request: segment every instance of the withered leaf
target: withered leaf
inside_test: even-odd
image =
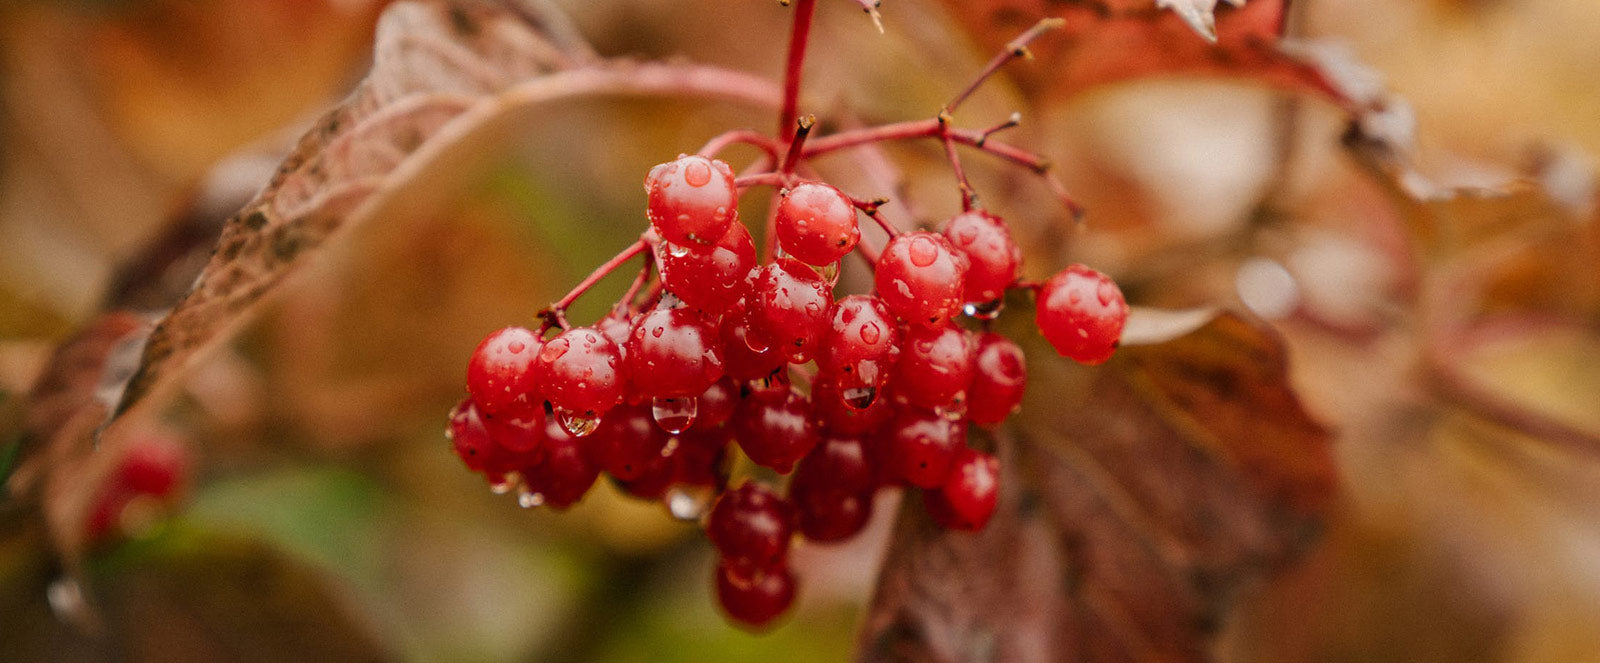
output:
[[[919,500],[908,499],[860,641],[862,661],[1202,661],[1237,596],[1249,583],[1292,561],[1314,540],[1331,507],[1337,484],[1327,431],[1305,413],[1287,382],[1285,350],[1271,330],[1233,314],[1223,314],[1192,333],[1159,345],[1125,348],[1106,366],[1092,369],[1071,366],[1039,342],[1030,347],[1030,396],[1018,421],[996,435],[1004,471],[1001,503],[987,530],[974,534],[941,531],[926,518]]]

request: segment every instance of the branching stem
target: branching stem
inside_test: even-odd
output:
[[[647,251],[650,245],[643,236],[593,271],[559,300],[540,313],[539,317],[551,322],[565,330],[571,328],[565,318],[565,310],[591,287],[629,260]]]

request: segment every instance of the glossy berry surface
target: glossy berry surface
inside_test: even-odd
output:
[[[940,486],[948,475],[957,451],[965,446],[965,434],[961,425],[928,412],[913,408],[905,408],[898,411],[889,425],[890,435],[886,438],[885,460],[893,474],[908,483],[923,488],[934,488]]]
[[[798,465],[791,483],[792,488],[802,486],[813,489],[853,493],[869,492],[877,487],[876,475],[862,437],[853,435],[828,434],[817,445]]]
[[[1000,299],[1007,288],[1017,280],[1022,258],[1020,247],[1013,241],[1009,230],[1002,219],[983,210],[975,209],[953,216],[944,228],[944,235],[955,249],[966,256],[969,263],[964,282],[965,286],[963,299],[967,302],[984,303]]]
[[[628,481],[637,479],[644,475],[652,463],[660,460],[672,438],[654,422],[651,407],[644,405],[623,405],[612,410],[599,423],[594,432],[583,440],[583,449],[594,465],[621,480]]]
[[[658,308],[641,315],[636,319],[625,347],[624,371],[636,393],[655,398],[675,398],[697,396],[722,377],[723,372],[718,333],[711,321],[698,311],[687,308]]]
[[[876,293],[893,313],[913,326],[939,326],[948,322],[959,312],[964,301],[967,258],[955,250],[943,235],[921,231],[900,234],[887,244],[876,267],[875,278]]]
[[[499,453],[482,421],[481,414],[473,400],[469,397],[460,402],[448,415],[447,434],[453,451],[469,469],[475,472],[484,472],[487,464],[493,464],[492,457]]]
[[[758,629],[767,625],[788,610],[795,597],[795,580],[793,574],[786,566],[747,573],[736,566],[725,562],[718,565],[715,582],[717,599],[726,615],[733,621],[747,628]]]
[[[1040,330],[1058,353],[1081,363],[1092,365],[1103,363],[1111,357],[1118,345],[1129,310],[1120,288],[1106,275],[1080,264],[1074,264],[1054,275],[1040,287],[1037,298],[1036,321]]]
[[[898,399],[925,408],[960,413],[965,406],[968,391],[973,379],[976,344],[971,333],[953,325],[939,327],[913,329],[908,332],[893,378]]]
[[[538,395],[537,382],[532,368],[542,346],[541,339],[529,330],[521,327],[509,327],[495,331],[484,338],[471,355],[467,371],[467,388],[477,406],[487,413],[511,416],[525,416],[542,407],[543,399]]]
[[[720,313],[744,296],[749,290],[753,271],[757,265],[756,250],[750,233],[743,224],[734,223],[713,246],[703,250],[693,250],[668,243],[658,246],[655,254],[665,288],[688,305],[714,315]]]
[[[818,433],[811,419],[809,400],[789,388],[776,391],[750,394],[741,405],[731,421],[737,442],[752,462],[785,474],[818,443]]]
[[[543,438],[542,428],[546,418],[541,410],[536,416],[525,418],[514,418],[481,414],[482,424],[487,431],[490,441],[499,450],[508,454],[538,454]]]
[[[804,182],[782,192],[776,211],[775,227],[779,243],[783,250],[800,261],[814,265],[826,265],[837,261],[856,247],[860,234],[855,208],[848,197],[833,186],[819,182]]]
[[[772,348],[790,363],[802,363],[812,358],[828,328],[832,299],[831,288],[809,267],[792,260],[779,260],[764,266],[757,272],[747,304],[747,314],[752,331],[771,344]]]
[[[924,492],[924,504],[936,523],[945,528],[972,531],[980,530],[987,524],[997,505],[999,486],[999,463],[994,456],[968,448],[958,450],[947,479],[937,489]]]
[[[582,498],[597,479],[599,471],[582,450],[584,442],[568,433],[556,421],[546,421],[542,427],[544,453],[538,462],[523,467],[518,471],[522,477],[525,490],[534,504],[550,506],[559,509],[568,508]]]
[[[791,499],[796,505],[798,532],[808,540],[824,543],[843,541],[854,536],[864,529],[872,514],[872,493],[831,490],[809,484],[791,485]]]
[[[739,388],[731,378],[724,377],[713,384],[696,397],[696,416],[691,428],[698,431],[705,431],[722,427],[733,415],[742,397]]]
[[[545,397],[557,411],[579,416],[598,418],[622,400],[624,387],[619,347],[595,328],[577,327],[566,331],[545,343],[539,354],[535,370]]]
[[[707,536],[723,558],[746,567],[769,569],[784,563],[794,529],[795,513],[791,503],[764,484],[754,481],[748,481],[735,488],[724,492],[714,505],[707,518],[706,527]]]
[[[834,302],[829,327],[822,343],[822,349],[817,358],[819,369],[833,377],[844,392],[880,387],[886,383],[900,351],[900,334],[892,315],[879,298],[865,295],[851,295]]]
[[[870,402],[863,404],[860,399],[846,400],[843,391],[829,376],[823,375],[813,384],[812,401],[813,417],[825,430],[841,434],[865,434],[875,431],[885,425],[893,416],[892,394],[882,389],[878,390]]]
[[[981,425],[994,425],[1003,421],[1020,406],[1027,382],[1025,357],[1020,347],[1009,339],[995,332],[985,332],[978,337],[972,380],[967,396],[967,418],[974,423]]]
[[[747,300],[742,300],[723,315],[720,328],[720,336],[725,374],[739,380],[752,380],[764,378],[786,364],[786,359],[765,336],[757,331],[747,309]]]
[[[647,194],[647,217],[658,234],[665,240],[693,250],[702,250],[716,243],[737,220],[737,192],[732,169],[725,162],[695,155],[684,155],[673,161],[657,165],[648,173],[645,183]]]

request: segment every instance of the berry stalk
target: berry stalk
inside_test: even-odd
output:
[[[594,270],[559,300],[540,313],[539,316],[565,330],[571,328],[565,319],[565,310],[590,288],[623,264],[646,251],[650,247],[645,237],[640,238]]]
[[[797,108],[803,65],[816,4],[816,0],[797,0],[795,4],[795,13],[785,70],[783,100],[778,120],[777,135],[782,135],[795,125],[798,113]]]

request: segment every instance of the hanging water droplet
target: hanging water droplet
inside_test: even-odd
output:
[[[668,254],[675,258],[682,258],[687,256],[691,253],[688,248],[672,242],[662,242],[666,245]]]
[[[490,479],[489,486],[492,493],[496,495],[503,495],[509,493],[512,489],[516,487],[520,479],[519,474],[512,472],[500,476],[498,479]]]
[[[993,320],[999,316],[1004,307],[1004,300],[998,298],[988,302],[969,302],[963,305],[963,310],[964,314],[970,317],[981,320]]]
[[[871,406],[877,397],[877,388],[870,386],[864,386],[844,390],[841,394],[841,396],[846,405],[857,410],[863,410]]]
[[[678,434],[687,430],[693,423],[697,414],[697,397],[682,397],[680,398],[653,398],[652,403],[652,416],[658,426],[669,433]]]
[[[673,518],[682,521],[697,521],[706,513],[716,494],[711,486],[699,486],[678,484],[669,488],[665,496],[665,503],[669,512]]]
[[[545,496],[539,492],[530,491],[525,488],[518,493],[517,501],[519,506],[526,509],[541,506],[546,502]]]
[[[556,413],[560,426],[568,433],[576,437],[583,437],[593,433],[600,423],[600,417],[591,411],[579,413],[557,408]]]
[[[934,241],[925,235],[914,236],[908,249],[908,256],[913,265],[920,267],[926,267],[932,264],[937,258],[939,254],[939,247]]]
[[[81,586],[76,579],[69,576],[63,576],[51,582],[48,586],[46,592],[48,602],[54,615],[63,622],[76,623],[82,623],[86,616],[86,605]]]
[[[830,288],[836,285],[840,272],[840,265],[839,261],[835,261],[826,265],[818,266],[817,271],[819,276]]]
[[[862,342],[871,345],[876,345],[881,338],[882,332],[879,326],[876,322],[868,322],[859,329],[859,336]]]

